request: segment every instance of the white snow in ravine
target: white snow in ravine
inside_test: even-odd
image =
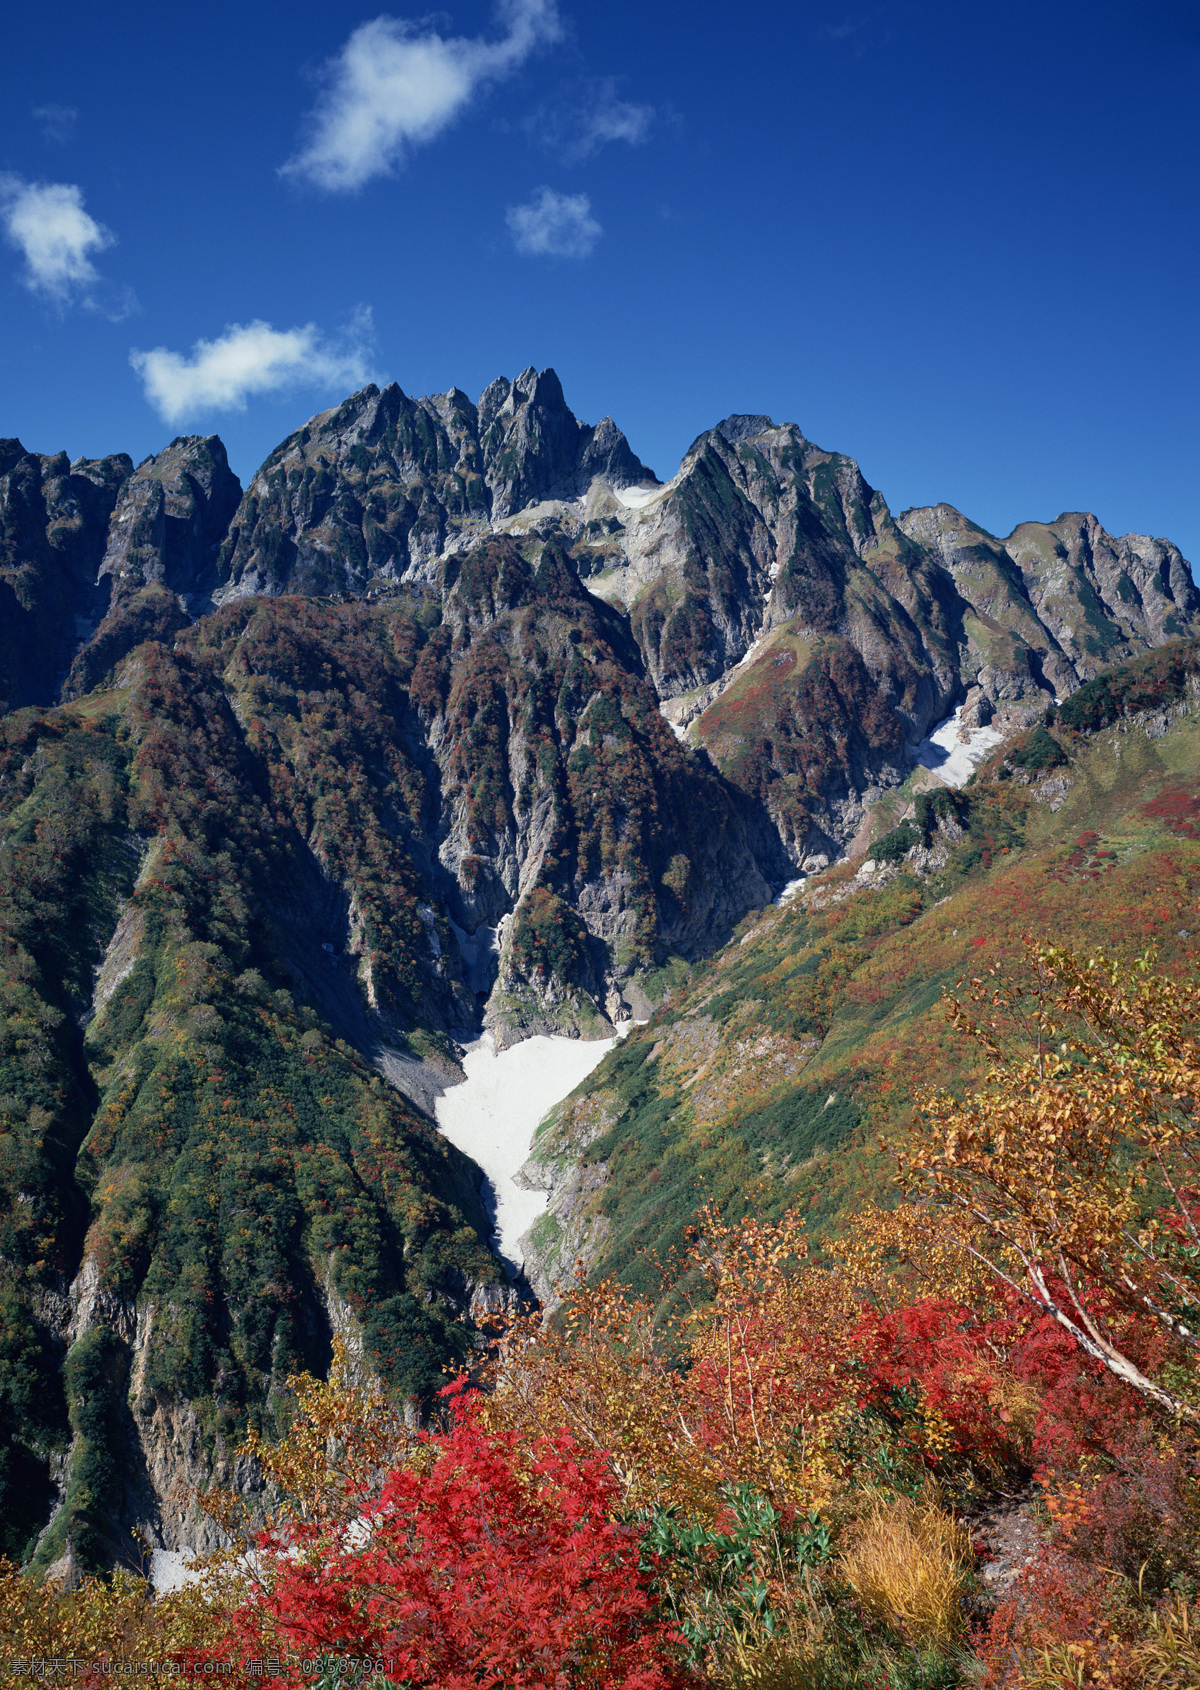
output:
[[[678,740],[682,742],[686,741],[688,728],[687,724],[681,724],[673,719],[668,713],[668,702],[663,702],[659,707],[660,713]]]
[[[913,748],[913,755],[916,762],[933,771],[950,786],[959,787],[964,785],[976,767],[994,746],[1000,743],[1003,736],[991,727],[968,728],[965,742],[960,737],[962,705],[951,716],[939,724],[928,737]]]
[[[513,1178],[529,1156],[535,1131],[542,1118],[592,1071],[617,1040],[588,1041],[560,1036],[536,1035],[498,1054],[491,1034],[467,1045],[463,1065],[467,1080],[443,1092],[435,1105],[439,1129],[455,1146],[474,1159],[488,1178],[494,1203],[495,1243],[503,1257],[517,1269],[523,1263],[518,1241],[548,1205],[547,1193],[519,1188]]]
[[[620,503],[631,509],[641,509],[667,492],[674,483],[649,487],[629,487],[613,490],[614,495]]]

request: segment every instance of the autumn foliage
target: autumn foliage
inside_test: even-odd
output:
[[[485,1682],[523,1687],[560,1684],[666,1690],[679,1679],[665,1653],[670,1628],[652,1616],[650,1596],[637,1568],[641,1531],[617,1520],[619,1495],[610,1467],[602,1457],[582,1452],[568,1431],[522,1446],[514,1433],[490,1433],[482,1424],[475,1399],[459,1395],[453,1427],[419,1441],[416,1459],[393,1469],[359,1515],[330,1529],[327,1521],[292,1522],[264,1538],[259,1549],[271,1566],[262,1586],[232,1614],[215,1651],[237,1657],[303,1659],[342,1655],[386,1660],[388,1676],[409,1685],[459,1690]]]
[[[1200,1377],[1196,1364],[1196,995],[1193,988],[1043,947],[1021,981],[981,975],[949,1015],[987,1051],[989,1074],[970,1097],[931,1096],[901,1164],[909,1196],[893,1208],[867,1206],[839,1241],[813,1246],[798,1215],[730,1224],[710,1208],[643,1294],[613,1280],[567,1287],[558,1314],[514,1320],[490,1357],[482,1390],[461,1379],[443,1392],[437,1421],[422,1429],[339,1347],[329,1381],[293,1379],[294,1419],[284,1440],[250,1439],[265,1485],[255,1519],[236,1498],[207,1500],[232,1542],[194,1589],[154,1605],[161,1645],[192,1666],[233,1659],[238,1676],[291,1684],[368,1672],[398,1686],[661,1690],[693,1684],[899,1690],[982,1682],[993,1690],[1195,1685],[1200,1679],[1196,1594],[1200,1575]],[[36,1595],[22,1580],[24,1638],[95,1621],[103,1596]],[[123,1636],[148,1635],[130,1591],[121,1586]],[[1006,1547],[998,1518],[1024,1533],[1019,1554]]]

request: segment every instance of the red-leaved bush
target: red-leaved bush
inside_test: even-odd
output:
[[[585,1690],[605,1685],[633,1690],[670,1690],[689,1681],[675,1662],[674,1633],[651,1616],[647,1580],[639,1570],[640,1529],[615,1522],[616,1489],[603,1457],[582,1453],[567,1431],[524,1448],[515,1433],[488,1433],[480,1424],[473,1393],[458,1395],[453,1430],[426,1436],[418,1461],[390,1472],[365,1523],[319,1538],[317,1529],[294,1524],[284,1538],[262,1543],[271,1574],[261,1595],[236,1611],[215,1655],[282,1658],[282,1682],[305,1682],[299,1662],[333,1654],[384,1658],[392,1681],[451,1690],[496,1686],[514,1690]]]
[[[1046,1653],[1064,1645],[1073,1653],[1077,1676],[1062,1680],[1064,1690],[1071,1684],[1126,1690],[1137,1682],[1120,1669],[1130,1663],[1127,1629],[1128,1616],[1116,1599],[1115,1580],[1104,1571],[1044,1548],[1032,1565],[1021,1571],[1008,1598],[993,1611],[976,1640],[977,1653],[985,1669],[981,1690],[1008,1690],[1023,1683],[1023,1668],[1044,1667]],[[1038,1679],[1042,1685],[1054,1682],[1048,1675]]]
[[[922,1298],[907,1306],[884,1313],[866,1311],[854,1336],[864,1380],[863,1403],[884,1403],[889,1391],[918,1389],[923,1402],[943,1417],[954,1455],[1004,1466],[1017,1461],[1009,1425],[996,1403],[997,1351],[1010,1344],[1015,1327],[1011,1321],[981,1320],[951,1298]]]

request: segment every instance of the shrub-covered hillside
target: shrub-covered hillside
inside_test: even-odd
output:
[[[1026,935],[1081,946],[1100,942],[1129,957],[1152,947],[1166,971],[1187,969],[1200,941],[1200,719],[1196,712],[1197,649],[1192,644],[1167,648],[1091,682],[1064,705],[1058,720],[1011,740],[965,788],[901,793],[882,806],[874,854],[811,876],[793,899],[747,917],[734,940],[706,965],[693,970],[677,959],[653,978],[660,1005],[541,1128],[529,1173],[552,1190],[551,1206],[532,1237],[535,1279],[544,1292],[581,1257],[595,1274],[615,1273],[641,1286],[645,1249],[662,1254],[677,1245],[700,1207],[714,1201],[731,1220],[801,1207],[815,1233],[835,1232],[868,1193],[885,1194],[892,1164],[879,1150],[879,1136],[910,1120],[916,1088],[933,1082],[960,1083],[970,1074],[968,1053],[946,1025],[942,997],[961,979],[1014,964]]]
[[[83,1562],[112,1557],[122,1521],[171,1509],[166,1482],[202,1478],[236,1428],[273,1419],[277,1383],[296,1362],[321,1366],[342,1311],[359,1323],[370,1360],[401,1394],[427,1394],[447,1356],[464,1353],[468,1335],[457,1319],[473,1289],[499,1281],[470,1167],[341,1034],[336,991],[308,992],[296,949],[352,982],[354,957],[321,948],[349,894],[359,899],[359,952],[366,970],[376,949],[390,957],[381,992],[406,990],[406,956],[387,931],[407,920],[421,932],[414,893],[363,821],[343,842],[347,861],[322,864],[310,843],[320,832],[300,811],[355,803],[349,769],[332,784],[318,765],[294,789],[246,742],[215,651],[142,647],[123,687],[56,712],[21,711],[0,723],[3,1044],[0,1048],[0,1247],[3,1257],[4,1520],[8,1550],[26,1552],[60,1486],[66,1498],[39,1558],[52,1561],[69,1544]]]
[[[554,1318],[530,1310],[503,1331],[476,1390],[464,1376],[445,1386],[435,1421],[414,1426],[378,1381],[361,1381],[339,1342],[326,1380],[293,1376],[294,1420],[282,1440],[252,1435],[242,1449],[270,1482],[256,1509],[233,1487],[205,1498],[231,1544],[197,1564],[195,1586],[156,1595],[134,1574],[65,1591],[0,1562],[1,1634],[28,1673],[46,1657],[67,1656],[97,1685],[116,1672],[221,1674],[237,1685],[362,1681],[420,1690],[526,1685],[529,1690],[863,1690],[1079,1690],[1194,1690],[1200,1670],[1200,1372],[1197,1361],[1200,988],[1106,954],[1031,943],[1016,970],[975,983],[952,1008],[955,1027],[987,1057],[988,1073],[964,1096],[930,1092],[895,1164],[909,1200],[847,1214],[844,1237],[813,1241],[799,1210],[729,1224],[710,1206],[639,1292],[617,1279],[574,1287]]]

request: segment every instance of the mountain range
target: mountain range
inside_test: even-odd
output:
[[[965,731],[988,724],[1026,762],[1083,755],[1047,723],[1114,675],[1200,636],[1200,599],[1180,551],[1165,539],[1108,536],[1091,514],[1068,514],[993,538],[948,504],[893,514],[853,462],[760,415],[732,416],[700,435],[665,484],[640,462],[613,421],[578,422],[553,371],[528,370],[469,398],[368,387],[288,436],[243,490],[217,437],[182,437],[135,468],[127,455],[71,462],[0,440],[0,1250],[3,1548],[56,1567],[111,1563],[131,1525],[168,1547],[195,1540],[187,1486],[234,1477],[240,1431],[283,1422],[287,1371],[324,1365],[337,1332],[403,1396],[426,1400],[444,1363],[469,1357],[479,1322],[513,1295],[490,1244],[477,1171],[433,1129],[432,1100],[459,1076],[457,1040],[488,1026],[501,1046],[539,1031],[602,1037],[632,1014],[657,1018],[615,1055],[642,1075],[629,1098],[603,1069],[592,1124],[569,1130],[555,1154],[591,1166],[622,1119],[645,1145],[678,1104],[647,1090],[650,1031],[668,1016],[658,1074],[697,1036],[713,1062],[725,1022],[689,1018],[698,979],[778,943],[774,896],[802,872],[820,875],[883,835],[891,867],[863,895],[921,902],[953,829],[967,879],[1016,845],[980,797],[941,811],[913,779],[912,747],[954,710]],[[806,902],[805,929],[770,996],[795,1073],[821,1047],[878,935],[857,933],[852,970]],[[771,1132],[832,1146],[861,1123],[861,1101],[823,1111],[781,1099]],[[734,1138],[725,1096],[688,1126]],[[557,1163],[554,1214],[565,1215],[583,1188]]]

